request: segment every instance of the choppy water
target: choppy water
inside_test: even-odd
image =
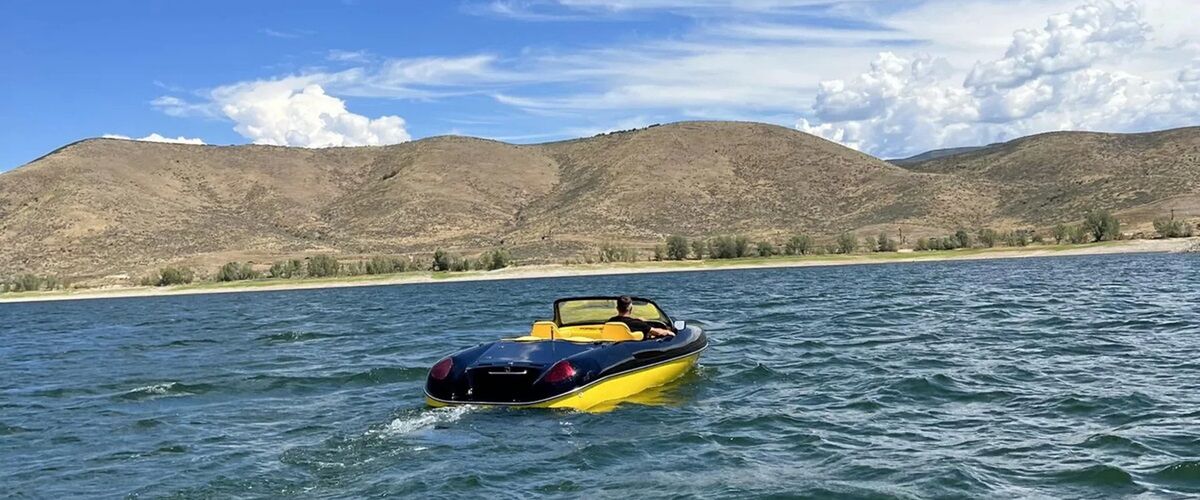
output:
[[[437,284],[350,289],[0,305],[0,486],[16,496],[343,497],[418,495],[578,496],[585,491],[606,497],[795,495],[822,497],[1027,497],[1200,496],[1200,257],[1112,256]],[[626,404],[606,413],[423,408],[421,390],[427,367],[448,352],[524,329],[559,296],[621,292],[653,296],[674,316],[706,324],[712,344],[695,373],[647,398],[650,405]]]

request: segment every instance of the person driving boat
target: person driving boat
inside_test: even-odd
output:
[[[633,299],[629,296],[625,295],[619,297],[616,302],[617,310],[617,315],[609,319],[608,322],[617,322],[626,324],[631,332],[641,332],[644,339],[671,337],[675,337],[675,332],[668,329],[654,327],[646,322],[631,316]]]

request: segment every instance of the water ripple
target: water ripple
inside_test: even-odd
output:
[[[1188,497],[1200,495],[1200,391],[1194,390],[1200,331],[1200,257],[1187,255],[1144,255],[731,271],[399,286],[244,294],[1,305],[0,377],[0,484],[17,497],[470,497],[599,497],[1026,498]],[[558,296],[626,293],[656,297],[674,316],[705,326],[712,340],[700,366],[680,380],[598,413],[423,407],[422,385],[429,366],[448,352],[525,330]]]

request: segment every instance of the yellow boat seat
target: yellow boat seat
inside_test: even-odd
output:
[[[600,340],[623,341],[636,341],[644,339],[642,332],[632,332],[625,323],[617,322],[608,322],[603,325],[600,335]]]
[[[556,324],[551,321],[535,321],[532,326],[531,332],[529,336],[544,339],[554,339],[561,338]]]

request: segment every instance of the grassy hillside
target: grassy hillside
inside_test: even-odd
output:
[[[1115,211],[1128,221],[1141,226],[1174,208],[1179,216],[1200,216],[1200,128],[1185,128],[1144,134],[1109,134],[1078,132],[1062,132],[1037,135],[956,155],[908,165],[911,171],[958,177],[973,184],[990,186],[1003,202],[997,205],[992,218],[1037,225],[1069,221],[1090,210],[1104,209]]]
[[[427,254],[439,247],[469,253],[504,245],[524,261],[553,261],[591,253],[607,241],[648,246],[673,233],[693,237],[736,232],[758,238],[778,238],[798,232],[829,236],[844,231],[904,230],[906,235],[936,234],[962,227],[1037,227],[1077,218],[1090,209],[1111,208],[1143,223],[1173,207],[1200,216],[1200,128],[1128,136],[1105,134],[1047,134],[900,167],[792,129],[755,123],[688,122],[556,143],[522,146],[465,137],[438,137],[385,147],[310,149],[261,146],[202,146],[94,139],[72,144],[0,176],[0,274],[31,272],[72,276],[135,275],[165,264],[181,264],[209,270],[229,260],[265,261],[328,252],[344,255]]]

